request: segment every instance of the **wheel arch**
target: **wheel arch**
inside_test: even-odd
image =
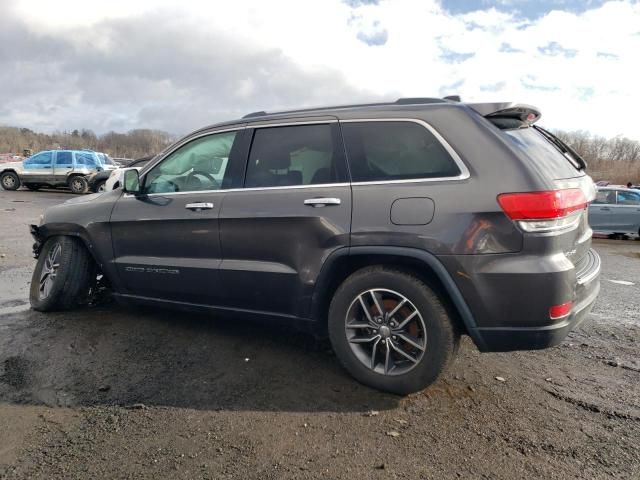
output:
[[[482,348],[483,342],[476,329],[476,323],[472,314],[458,287],[442,263],[431,253],[416,248],[388,246],[358,246],[356,247],[347,247],[334,251],[326,260],[318,278],[312,299],[311,316],[318,324],[319,328],[326,329],[326,317],[329,305],[333,294],[344,280],[355,271],[372,265],[386,265],[405,270],[421,279],[437,292],[443,295],[446,305],[460,329],[471,337],[478,347]]]
[[[41,250],[48,239],[55,236],[68,236],[78,238],[82,243],[101,272],[111,282],[107,270],[103,267],[104,263],[97,252],[91,239],[89,232],[81,225],[70,223],[53,223],[40,226],[31,225],[31,232],[36,241],[33,246],[34,257],[38,258]]]

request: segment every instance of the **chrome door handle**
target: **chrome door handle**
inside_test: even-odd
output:
[[[333,205],[341,205],[341,199],[337,198],[328,198],[322,197],[324,198],[312,198],[304,200],[304,204],[310,206],[317,207],[321,207]]]
[[[213,209],[214,205],[213,203],[205,202],[197,202],[195,203],[190,203],[185,205],[185,208],[190,210],[197,211],[212,209]]]

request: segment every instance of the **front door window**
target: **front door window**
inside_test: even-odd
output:
[[[220,190],[223,185],[233,144],[238,131],[208,135],[194,140],[182,146],[170,154],[157,165],[150,170],[145,179],[144,186],[145,192],[149,194],[160,193],[210,191]]]

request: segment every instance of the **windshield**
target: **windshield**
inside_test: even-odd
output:
[[[555,179],[575,177],[581,175],[580,166],[576,164],[574,160],[561,152],[561,150],[548,140],[542,134],[532,127],[527,127],[503,131],[516,147],[528,156],[531,160],[532,164],[540,169],[543,173],[552,175]]]

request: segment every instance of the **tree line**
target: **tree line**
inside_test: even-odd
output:
[[[109,154],[111,157],[128,158],[134,159],[158,153],[171,143],[176,137],[164,131],[145,129],[139,129],[131,130],[125,133],[109,132],[98,136],[91,130],[87,129],[59,132],[48,134],[35,132],[27,128],[7,127],[0,127],[0,153],[12,153],[21,155],[26,148],[34,154],[41,150],[60,149],[89,149]]]
[[[584,131],[565,132],[556,130],[555,134],[584,158],[588,165],[587,170],[594,180],[607,180],[615,184],[625,184],[630,181],[635,184],[640,184],[640,142],[621,136],[608,139],[604,137],[593,135]]]
[[[164,131],[146,129],[135,129],[125,133],[109,132],[98,136],[92,131],[87,129],[59,132],[50,134],[38,133],[26,128],[8,127],[0,127],[0,153],[8,153],[21,154],[25,148],[35,153],[41,150],[56,149],[90,149],[107,153],[113,157],[137,158],[158,153],[177,138]],[[555,131],[556,135],[578,152],[588,163],[588,173],[596,180],[608,180],[614,183],[625,184],[629,181],[640,184],[640,142],[619,136],[609,139],[582,131],[565,132]]]

